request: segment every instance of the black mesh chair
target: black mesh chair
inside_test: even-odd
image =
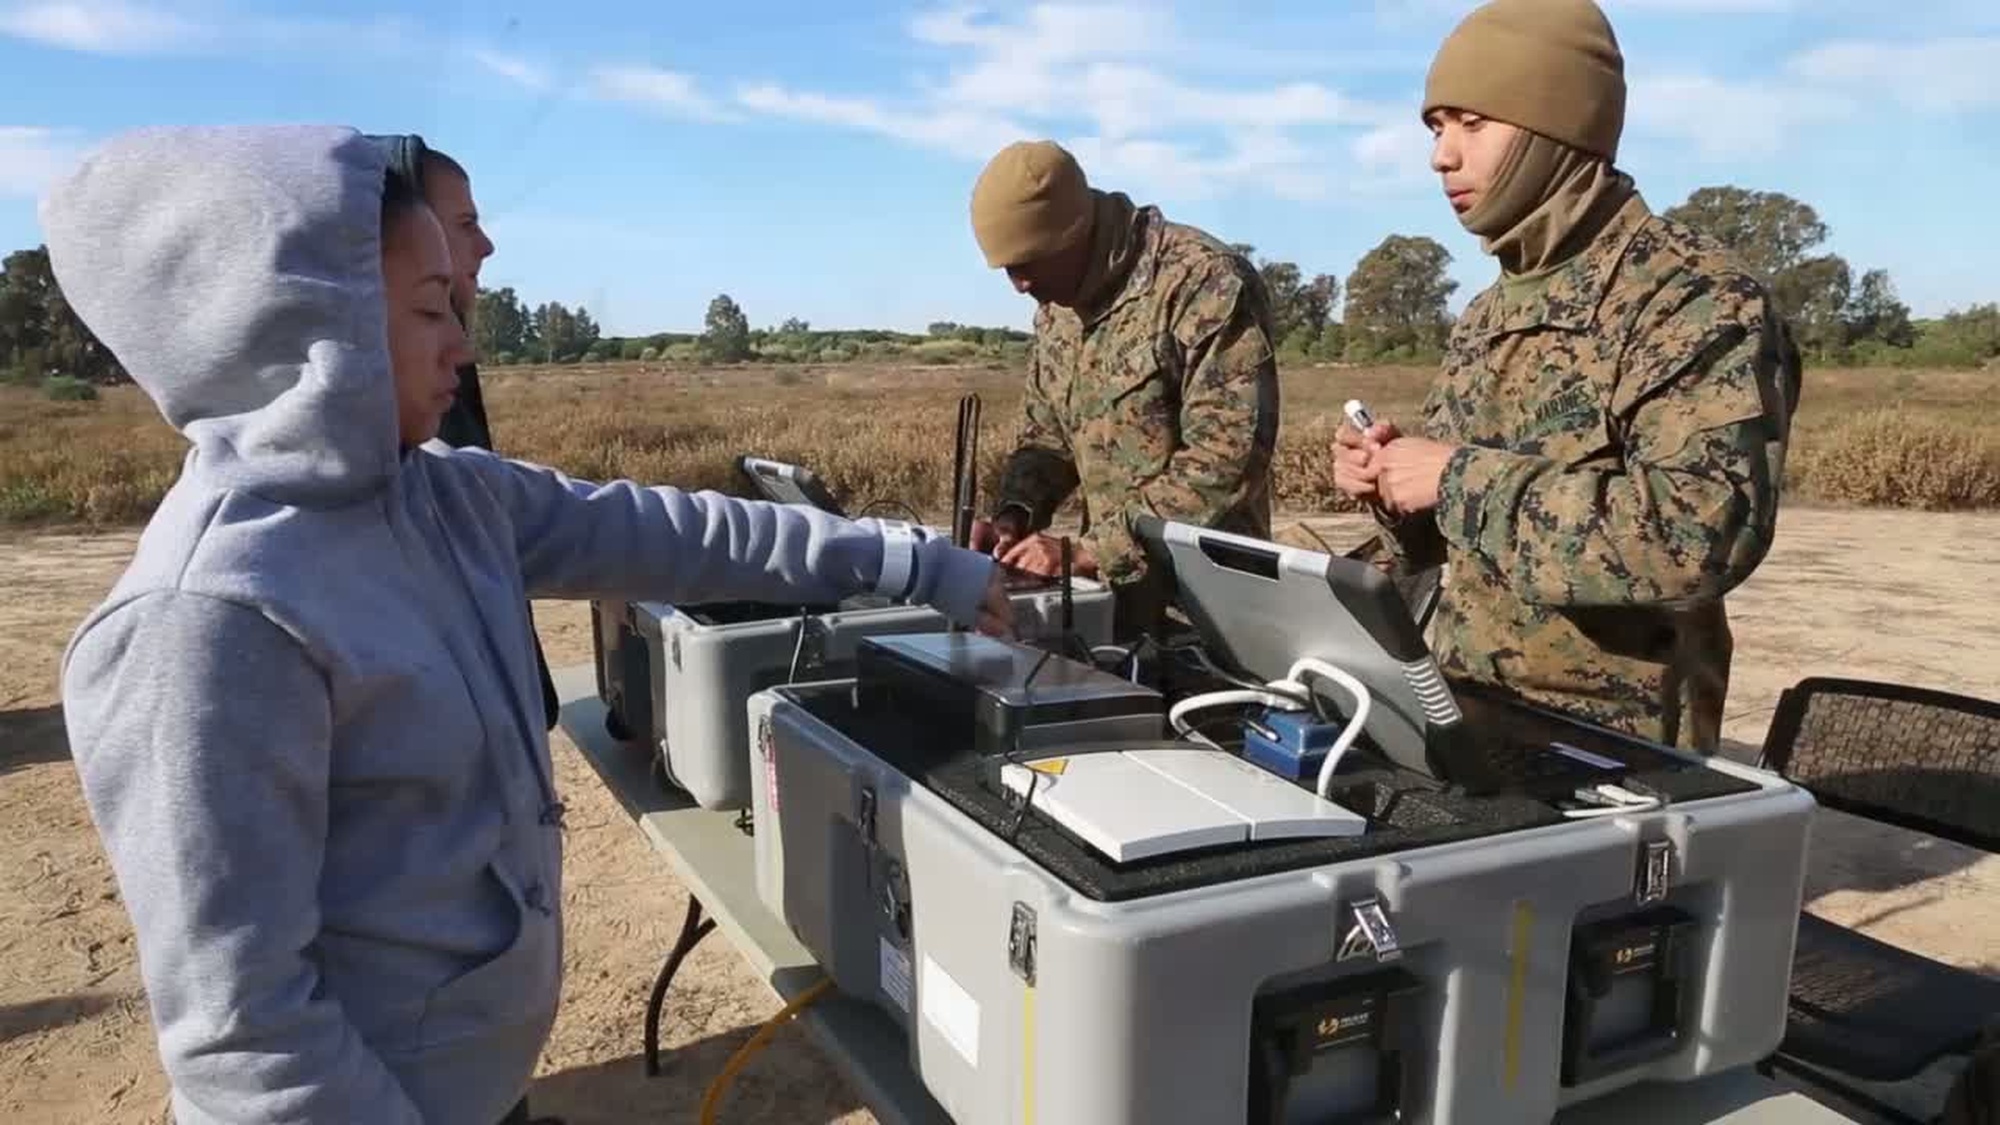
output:
[[[1825,807],[1990,852],[2000,850],[2000,703],[1922,688],[1850,679],[1806,678],[1782,694],[1759,763],[1809,791]],[[1891,1119],[1926,1125],[1833,1077],[1838,1074],[1873,1082],[1904,1082],[1943,1058],[1971,1052],[1986,1025],[2000,1015],[2000,981],[1939,962],[1805,913],[1800,920],[1790,988],[1790,1012],[1785,1038],[1766,1068],[1791,1070]]]

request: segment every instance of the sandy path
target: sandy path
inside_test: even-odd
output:
[[[57,660],[76,622],[109,588],[132,548],[131,534],[0,536],[0,1116],[11,1122],[164,1122],[164,1094],[125,917],[77,790],[56,708]],[[1732,601],[1738,648],[1727,734],[1747,745],[1760,740],[1778,689],[1808,673],[1846,673],[2000,696],[2000,517],[1796,510],[1788,513],[1773,558]],[[724,1059],[777,1006],[722,940],[707,941],[684,971],[663,1030],[669,1073],[648,1081],[637,1060],[645,991],[676,926],[685,896],[564,738],[555,753],[572,816],[568,842],[569,977],[564,1010],[544,1062],[536,1109],[563,1114],[572,1125],[629,1121],[692,1122],[703,1087]],[[1809,895],[1812,909],[1949,961],[2000,969],[2000,863],[1823,813]],[[725,1116],[732,1121],[860,1122],[872,1120],[814,1052],[790,1032],[737,1080]],[[546,649],[559,665],[589,660],[588,616],[581,605],[538,607]],[[1341,547],[1355,540],[1355,520],[1312,520]]]

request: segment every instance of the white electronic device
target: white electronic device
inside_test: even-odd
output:
[[[1179,745],[1052,755],[1002,767],[1003,784],[1052,820],[1114,861],[1125,862],[1200,848],[1274,839],[1358,835],[1367,829],[1367,819],[1227,752]]]

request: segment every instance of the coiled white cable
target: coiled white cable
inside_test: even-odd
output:
[[[1133,682],[1138,682],[1138,666],[1136,646],[1124,646],[1111,644],[1093,646],[1090,650],[1093,660],[1101,659],[1107,655],[1115,655],[1127,668],[1128,678]]]
[[[1304,705],[1294,699],[1271,692],[1249,689],[1224,689],[1190,696],[1175,703],[1169,710],[1169,721],[1180,735],[1218,749],[1222,749],[1216,742],[1191,728],[1185,717],[1192,712],[1225,705],[1260,704],[1269,708],[1285,710],[1304,710]]]
[[[1347,690],[1354,702],[1354,710],[1346,726],[1328,751],[1322,764],[1315,791],[1324,799],[1328,796],[1335,771],[1341,759],[1362,731],[1371,709],[1371,694],[1356,677],[1325,661],[1308,657],[1296,661],[1288,673],[1288,681],[1301,682],[1305,673],[1315,674],[1334,681]]]
[[[1302,681],[1307,674],[1330,679],[1348,691],[1354,702],[1353,713],[1329,750],[1320,768],[1315,791],[1322,799],[1327,797],[1339,762],[1364,728],[1371,706],[1371,697],[1365,685],[1350,674],[1324,661],[1313,658],[1303,658],[1294,663],[1285,679],[1268,683],[1269,692],[1245,688],[1221,690],[1193,695],[1174,704],[1169,711],[1169,721],[1180,735],[1218,749],[1222,748],[1211,739],[1191,729],[1185,720],[1189,713],[1211,707],[1233,704],[1260,704],[1268,708],[1290,711],[1306,710],[1305,705],[1288,693],[1309,696],[1311,688]]]

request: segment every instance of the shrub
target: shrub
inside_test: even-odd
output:
[[[1949,419],[1928,419],[1916,424],[1905,412],[1877,409],[1844,420],[1796,446],[1788,470],[1791,490],[1804,497],[1837,503],[1932,510],[1962,510],[2000,507],[2000,436],[1991,429]]]
[[[67,375],[54,375],[45,379],[43,385],[44,392],[51,401],[70,402],[96,401],[99,397],[97,388],[86,381]]]

